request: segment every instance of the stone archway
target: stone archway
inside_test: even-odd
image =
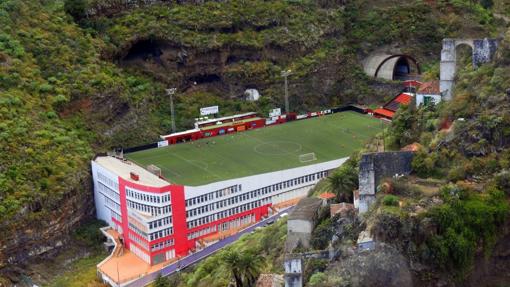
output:
[[[494,55],[498,45],[498,41],[495,39],[443,39],[443,47],[441,52],[440,73],[440,90],[444,100],[451,100],[454,86],[454,81],[456,73],[457,59],[457,47],[461,45],[467,45],[471,47],[472,51],[472,62],[475,69],[482,64],[491,61]]]
[[[365,59],[364,64],[364,70],[366,74],[372,77],[389,80],[402,80],[415,79],[421,72],[419,64],[417,60],[409,55],[401,54],[374,53]]]

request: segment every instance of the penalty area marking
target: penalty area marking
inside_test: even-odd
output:
[[[298,143],[290,141],[269,141],[271,142],[266,142],[259,144],[254,147],[254,151],[259,154],[264,155],[277,156],[282,155],[286,155],[298,152],[302,150],[302,145]],[[285,145],[289,146],[291,147],[285,147]]]

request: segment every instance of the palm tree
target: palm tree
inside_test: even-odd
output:
[[[242,287],[243,285],[242,276],[240,272],[239,264],[241,256],[239,252],[231,248],[227,248],[229,249],[226,249],[221,258],[221,260],[223,264],[229,270],[233,277],[235,282],[235,286],[238,287]]]
[[[264,258],[259,254],[252,252],[246,252],[241,255],[241,260],[240,265],[243,272],[244,282],[244,287],[254,286],[257,279],[263,266]]]
[[[262,256],[253,252],[249,251],[245,252],[241,252],[232,248],[228,248],[223,254],[221,260],[224,265],[230,272],[235,282],[235,287],[246,287],[253,286],[258,277],[258,276],[263,265],[264,260]]]
[[[358,176],[355,170],[346,168],[341,168],[341,169],[333,173],[328,177],[328,181],[332,190],[337,196],[338,200],[341,202],[352,202],[352,194],[353,190],[357,187],[358,183]]]

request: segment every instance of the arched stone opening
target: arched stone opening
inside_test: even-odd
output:
[[[460,43],[456,45],[455,50],[455,56],[456,68],[457,72],[458,70],[463,68],[469,66],[473,67],[473,47],[470,45],[466,43]]]
[[[369,57],[368,57],[364,64],[364,69],[367,74],[375,78],[390,80],[402,80],[417,79],[421,73],[421,70],[418,62],[412,56],[401,54],[390,55],[392,54],[375,54]]]
[[[462,50],[467,49],[467,53],[471,52],[472,67],[476,69],[479,65],[491,61],[496,51],[498,44],[498,39],[486,39],[444,39],[441,53],[440,74],[440,90],[445,100],[450,100],[453,94],[454,84],[457,68],[458,55],[456,54]],[[466,44],[470,49],[464,47]]]

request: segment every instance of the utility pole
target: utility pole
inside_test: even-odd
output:
[[[176,132],[175,119],[175,113],[174,109],[173,96],[175,93],[177,89],[175,88],[170,88],[165,90],[167,94],[170,98],[171,119],[171,125],[172,133],[174,133]]]
[[[288,91],[288,76],[291,75],[292,71],[289,69],[290,70],[283,71],[281,72],[281,76],[284,77],[285,98],[285,113],[289,113],[290,112],[289,108]]]

